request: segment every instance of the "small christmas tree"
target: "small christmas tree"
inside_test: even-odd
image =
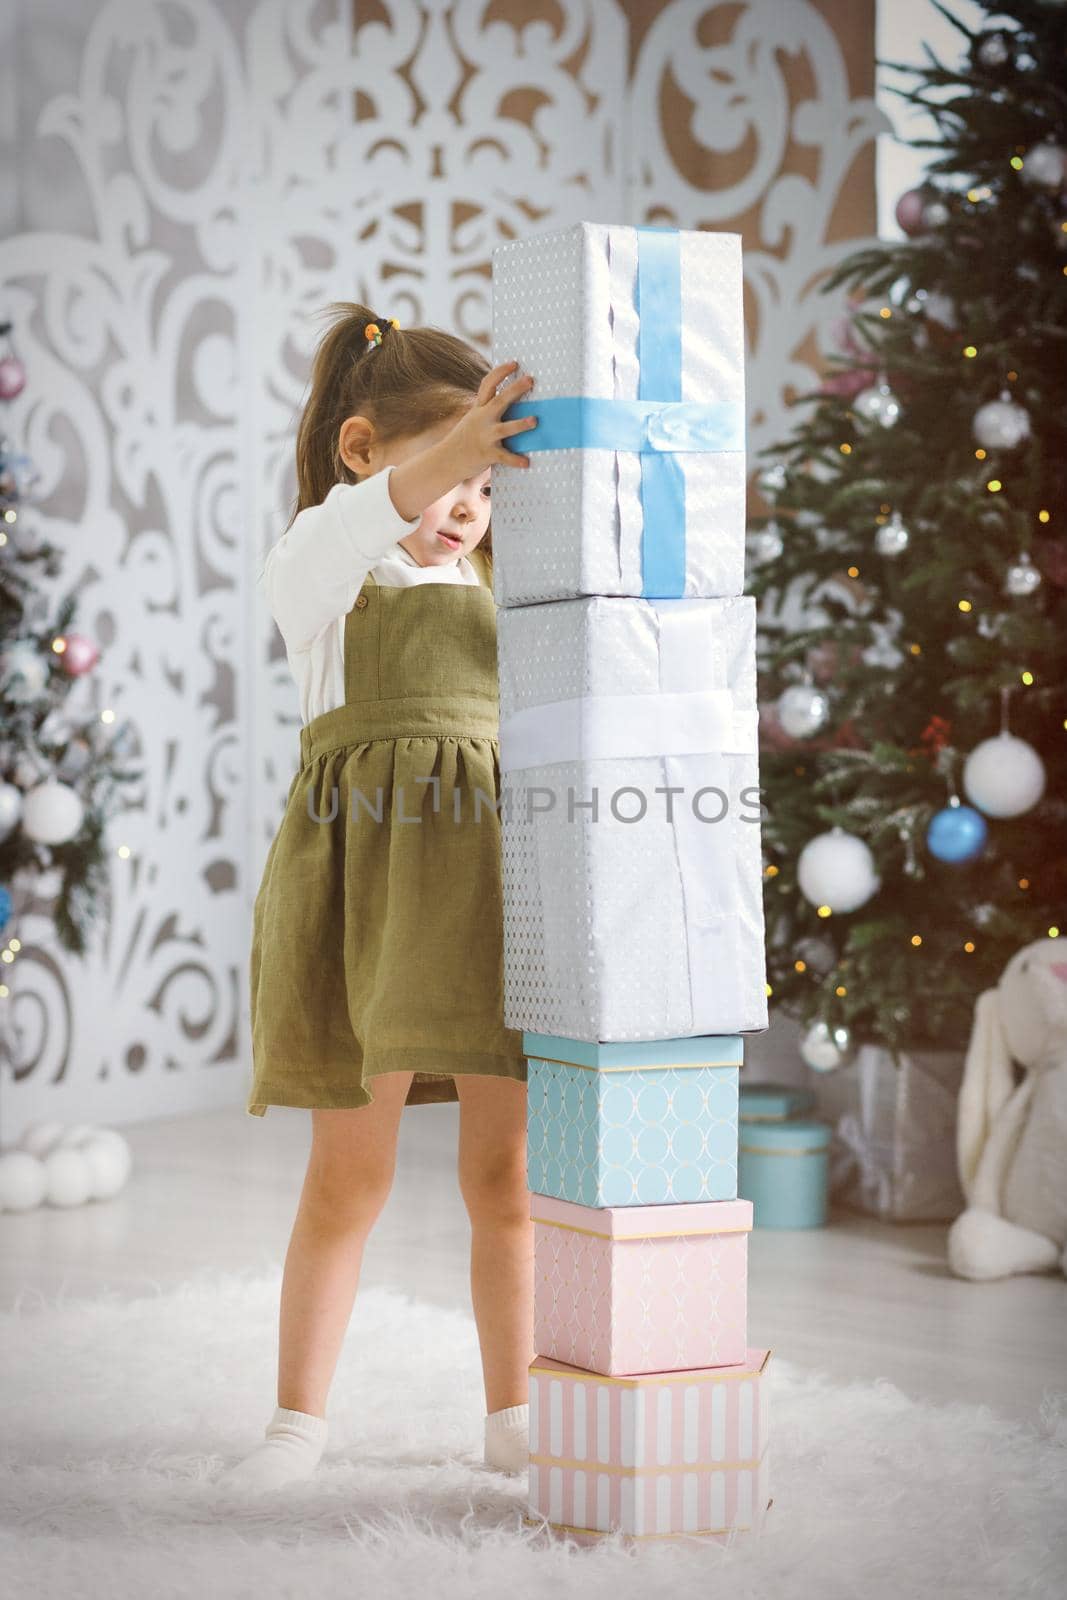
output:
[[[62,570],[62,550],[35,537],[25,513],[36,477],[30,457],[15,452],[8,436],[0,431],[0,930],[4,943],[0,958],[10,968],[19,951],[17,893],[39,895],[34,909],[48,908],[62,947],[77,956],[85,952],[88,933],[109,893],[107,823],[118,802],[118,786],[134,781],[141,773],[121,766],[117,760],[132,744],[129,723],[114,728],[114,712],[76,714],[66,703],[76,682],[92,670],[100,655],[95,643],[71,629],[77,611],[74,595],[64,596],[52,621],[34,580],[34,568],[54,580]],[[11,324],[1,323],[0,335],[9,345],[0,360],[0,406],[13,401],[25,387],[25,372],[10,342]],[[0,967],[0,999],[7,995],[7,972]],[[43,887],[45,875],[50,874],[47,896]]]
[[[1067,908],[1067,638],[1065,508],[1067,433],[1067,13],[1061,4],[1011,0],[994,9],[1019,25],[972,32],[938,5],[966,39],[965,58],[952,70],[929,53],[926,68],[890,67],[914,75],[904,97],[933,115],[941,138],[912,142],[937,149],[920,188],[901,197],[896,216],[907,237],[850,255],[823,287],[851,292],[852,315],[838,332],[842,355],[822,389],[797,400],[811,411],[789,439],[772,448],[759,485],[771,512],[754,520],[747,588],[760,599],[761,737],[769,975],[773,1000],[809,1028],[804,1052],[813,1065],[835,1066],[861,1041],[903,1049],[965,1046],[976,1000],[1021,945],[1063,929]],[[817,605],[809,627],[790,627],[780,603],[786,597]]]

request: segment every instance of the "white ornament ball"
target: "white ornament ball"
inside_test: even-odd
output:
[[[812,1025],[800,1043],[800,1053],[806,1064],[815,1071],[826,1072],[837,1070],[845,1064],[851,1043],[850,1030],[842,1026],[831,1030],[825,1022],[819,1021]]]
[[[45,1177],[45,1197],[48,1203],[60,1207],[68,1208],[83,1205],[90,1195],[90,1169],[82,1150],[60,1147],[52,1150],[44,1158],[42,1163]]]
[[[102,1130],[79,1147],[88,1168],[90,1184],[89,1194],[92,1199],[108,1199],[117,1194],[125,1185],[132,1169],[132,1154],[126,1139],[115,1130]]]
[[[65,1131],[65,1124],[55,1120],[43,1120],[29,1124],[18,1141],[18,1148],[38,1158],[42,1157],[58,1144]]]
[[[1033,147],[1024,157],[1021,175],[1025,182],[1036,187],[1052,190],[1060,189],[1067,178],[1067,162],[1063,148],[1049,140]]]
[[[872,853],[864,841],[837,826],[809,841],[803,848],[798,859],[797,873],[800,890],[806,899],[816,907],[826,905],[835,913],[847,913],[857,909],[869,900],[881,886]]]
[[[84,815],[84,804],[76,792],[67,785],[54,779],[48,779],[27,794],[24,802],[22,826],[28,837],[42,844],[56,844],[65,843],[75,836],[81,827]]]
[[[778,720],[782,728],[791,738],[800,739],[811,737],[825,725],[829,716],[829,699],[823,692],[812,685],[799,684],[787,687],[779,697],[776,707]]]
[[[902,409],[900,402],[887,383],[883,383],[862,390],[852,402],[852,410],[867,422],[885,427],[893,426],[899,419]]]
[[[45,1173],[41,1161],[27,1151],[15,1149],[0,1156],[0,1211],[23,1212],[39,1206],[45,1196],[46,1184]]]
[[[1009,390],[1003,390],[998,400],[989,402],[979,408],[973,419],[972,430],[975,439],[984,449],[1014,449],[1029,436],[1031,428],[1030,416],[1025,408],[1012,400]]]
[[[1031,809],[1043,797],[1046,781],[1045,767],[1038,753],[1029,743],[1008,733],[1002,733],[981,743],[967,756],[962,775],[963,788],[970,802],[988,816],[1002,818],[1018,816]]]

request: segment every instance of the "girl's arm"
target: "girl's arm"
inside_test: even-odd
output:
[[[396,508],[389,492],[389,480],[394,468],[390,465],[355,484],[335,483],[321,504],[304,508],[296,517],[288,530],[270,549],[259,580],[289,652],[306,651],[329,624],[350,610],[371,567],[400,539],[418,527],[422,513],[405,519]]]

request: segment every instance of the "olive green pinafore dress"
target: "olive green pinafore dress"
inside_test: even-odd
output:
[[[263,1116],[269,1104],[316,1108],[362,1107],[373,1100],[372,1079],[390,1071],[414,1071],[406,1104],[457,1099],[454,1073],[526,1079],[521,1032],[503,1024],[503,920],[500,834],[499,701],[491,558],[476,548],[471,555],[478,586],[430,582],[397,588],[378,585],[370,574],[344,622],[345,703],[300,728],[300,760],[254,903],[250,971],[253,1080],[246,1111]]]

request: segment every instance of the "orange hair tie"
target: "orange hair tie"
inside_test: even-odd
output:
[[[375,322],[369,322],[364,329],[364,335],[370,345],[379,346],[382,342],[383,335],[380,326]],[[400,329],[400,322],[394,318],[389,318],[387,323],[395,329]]]

